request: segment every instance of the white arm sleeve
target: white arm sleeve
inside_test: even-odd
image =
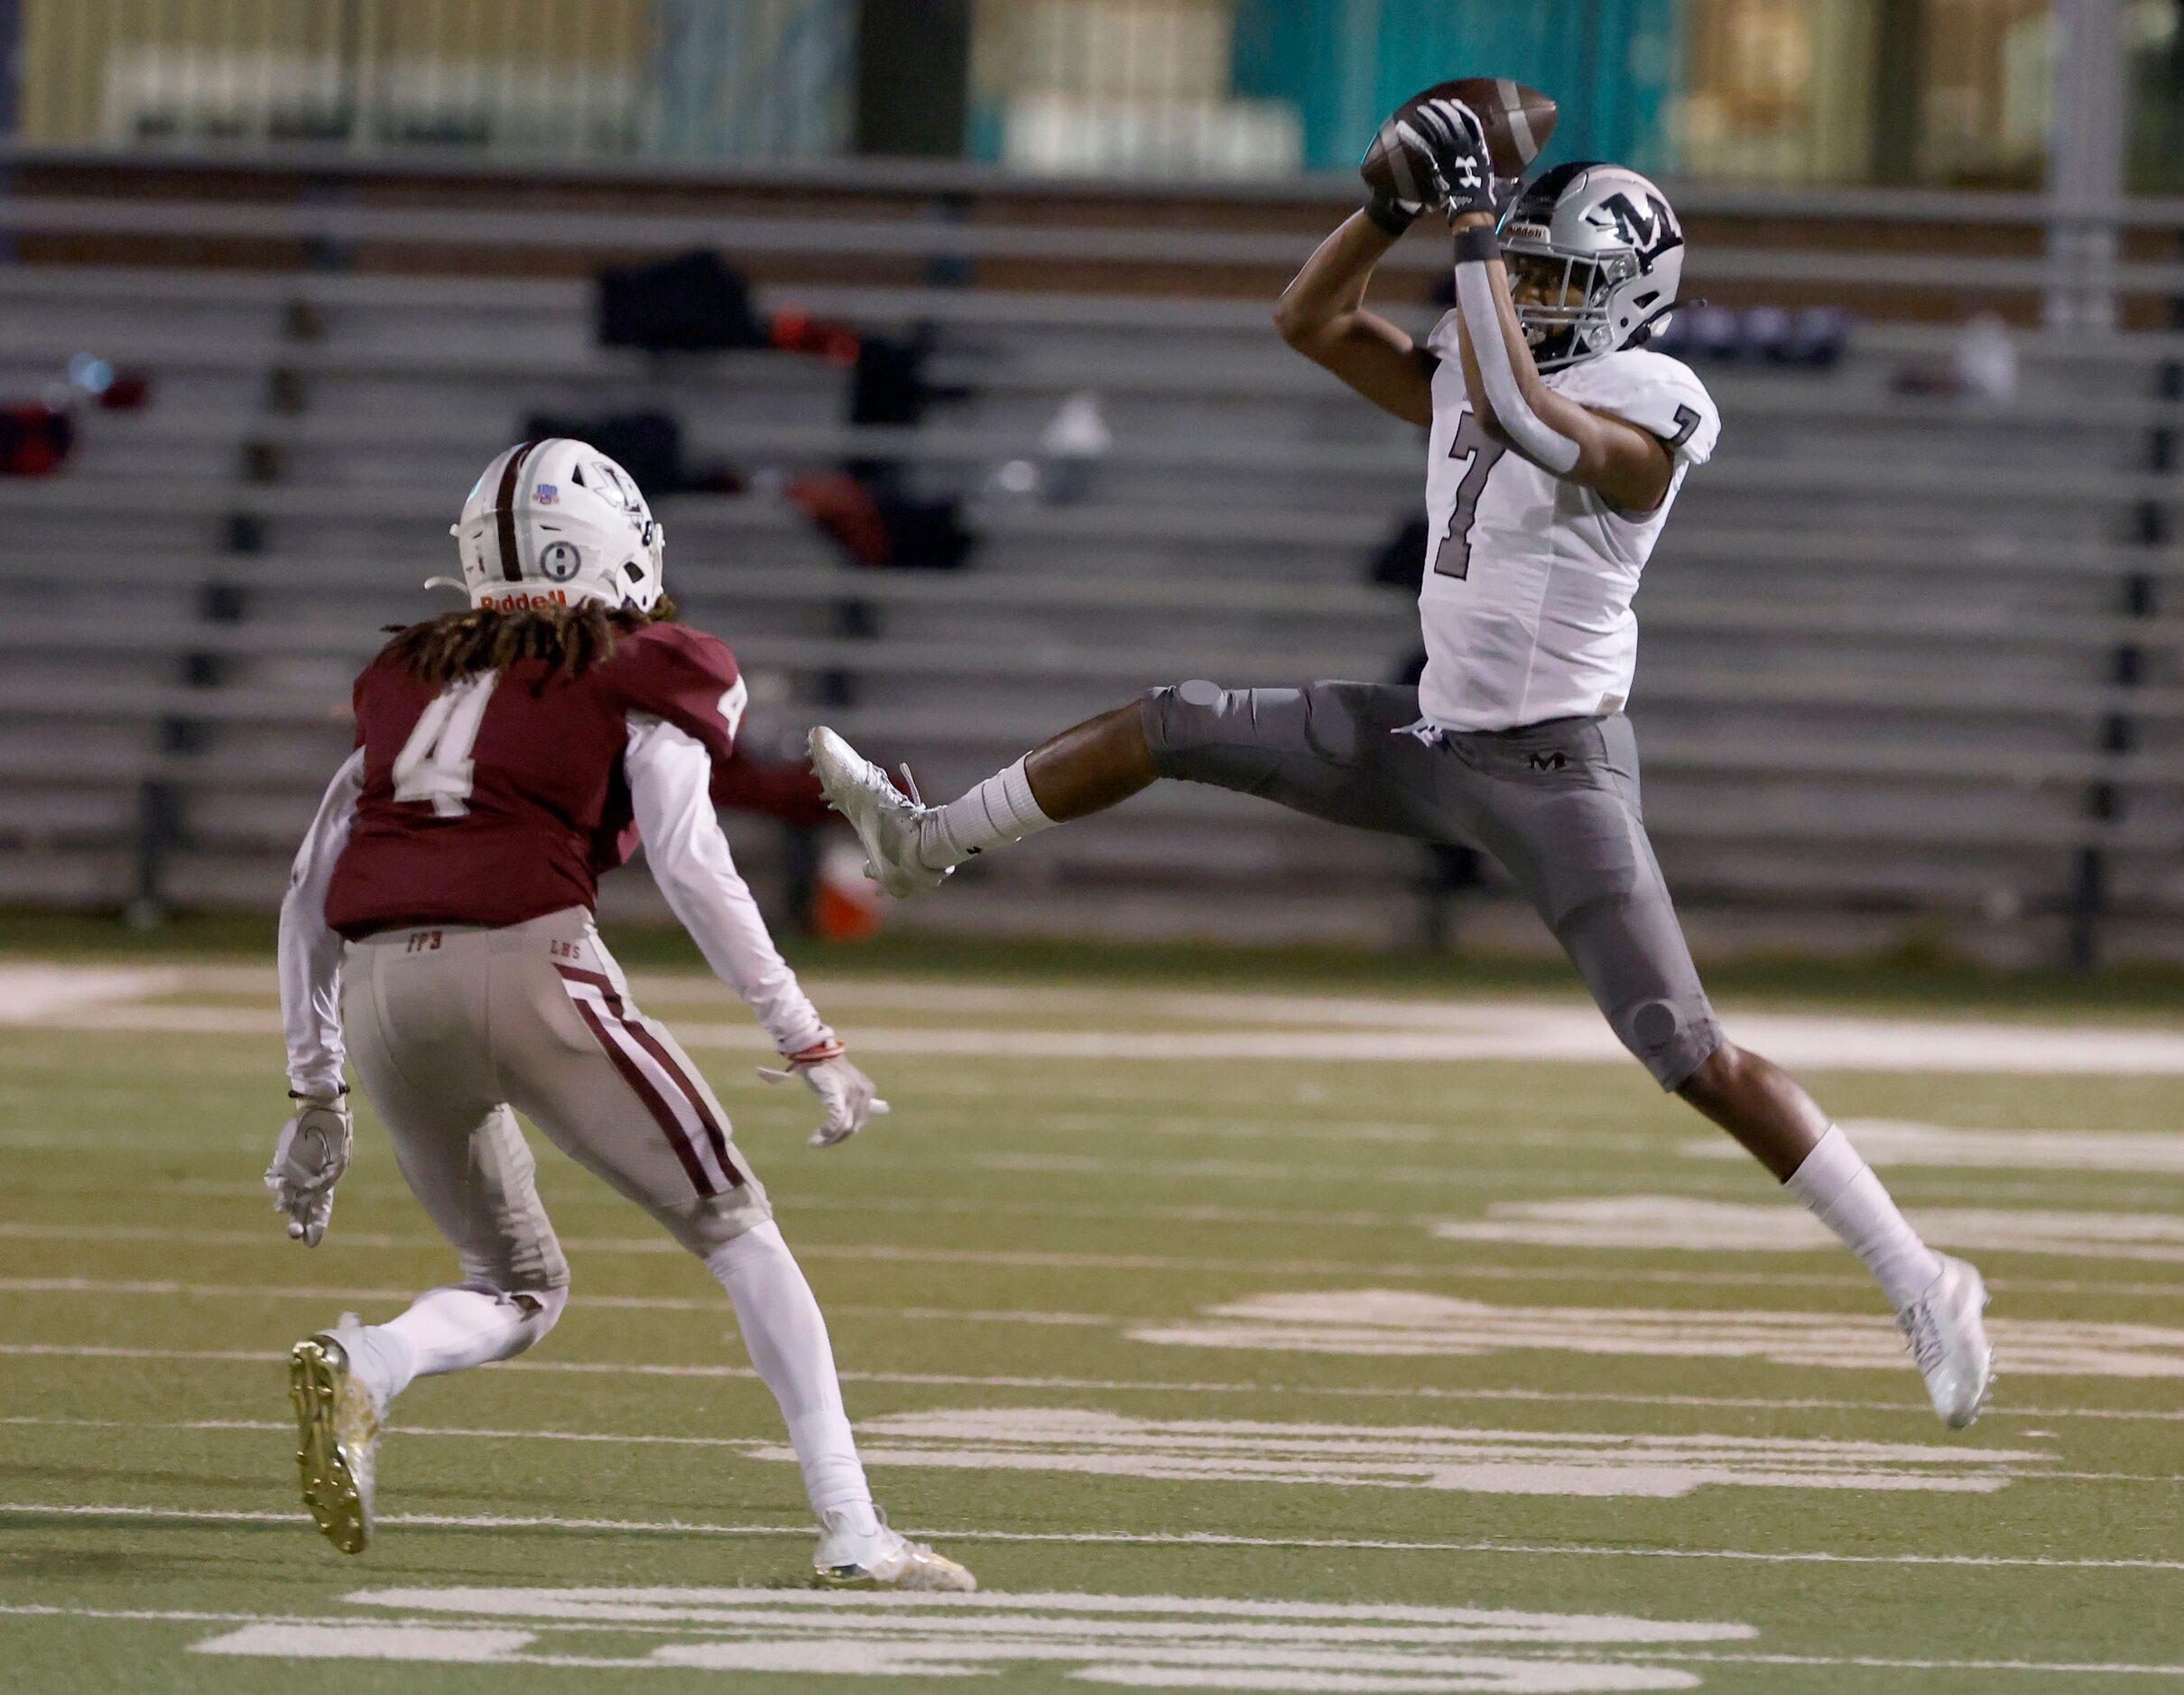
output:
[[[1457,301],[1496,423],[1519,451],[1554,476],[1566,477],[1576,468],[1579,456],[1579,445],[1542,421],[1525,400],[1506,341],[1486,264],[1469,259],[1455,265]]]
[[[325,903],[330,875],[348,839],[363,783],[364,752],[355,751],[333,779],[294,861],[278,925],[278,972],[291,1088],[301,1095],[329,1098],[341,1090],[345,1054],[340,1010],[342,941],[325,922]]]
[[[710,799],[711,756],[701,743],[672,724],[633,715],[624,759],[636,820],[650,868],[670,907],[697,943],[710,967],[750,1006],[782,1052],[791,1054],[835,1040],[771,939],[755,901],[736,868]]]

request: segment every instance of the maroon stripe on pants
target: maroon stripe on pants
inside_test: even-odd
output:
[[[742,1185],[743,1176],[730,1155],[726,1137],[708,1107],[702,1090],[680,1066],[668,1050],[643,1024],[625,1019],[622,1026],[642,1046],[668,1074],[686,1096],[702,1125],[722,1170],[736,1187]]]
[[[625,1008],[611,978],[601,973],[556,963],[555,969],[567,980],[586,984],[600,991],[611,1013],[619,1020],[625,1015]]]
[[[658,1123],[700,1196],[710,1197],[718,1192],[705,1172],[699,1155],[670,1107],[634,1061],[615,1042],[591,1005],[581,998],[571,996],[573,1004],[608,1057]]]

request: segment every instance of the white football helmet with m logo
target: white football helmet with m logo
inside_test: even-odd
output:
[[[1518,317],[1541,371],[1558,369],[1642,343],[1673,310],[1680,281],[1685,242],[1680,222],[1662,192],[1650,180],[1626,168],[1596,162],[1559,165],[1533,182],[1507,213],[1499,234]]]
[[[620,466],[581,440],[556,438],[515,445],[495,458],[474,486],[450,533],[458,540],[465,587],[474,607],[512,610],[597,600],[610,607],[650,611],[662,594],[664,533],[634,482]]]

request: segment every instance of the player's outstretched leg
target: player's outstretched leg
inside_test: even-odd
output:
[[[886,894],[904,898],[939,886],[958,864],[985,851],[1110,807],[1143,789],[1161,776],[1145,733],[1143,704],[1134,701],[1071,727],[942,807],[927,807],[899,791],[885,773],[825,726],[812,730],[808,744],[815,771],[831,803],[855,829],[866,852],[871,875]]]
[[[1966,1428],[1976,1419],[1992,1391],[1993,1360],[1983,1317],[1988,1296],[1976,1267],[1930,1249],[1901,1213],[1884,1186],[1845,1135],[1789,1074],[1763,1057],[1724,1042],[1676,1090],[1683,1098],[1732,1135],[1866,1264],[1892,1304],[1937,1414],[1952,1428]]]
[[[392,1403],[417,1376],[440,1375],[519,1355],[551,1330],[568,1299],[565,1286],[517,1294],[477,1283],[436,1289],[421,1295],[405,1312],[385,1325],[365,1327],[354,1314],[345,1314],[336,1327],[299,1341],[290,1352],[291,1396],[298,1422],[298,1459],[304,1503],[322,1533],[344,1553],[356,1554],[368,1544],[373,1529],[376,1450]]]
[[[768,1218],[738,1235],[711,1254],[706,1263],[727,1292],[754,1366],[781,1407],[822,1533],[813,1563],[819,1581],[830,1587],[966,1592],[976,1589],[976,1579],[966,1568],[893,1530],[875,1505],[846,1412],[824,1319],[811,1290],[775,1223]]]

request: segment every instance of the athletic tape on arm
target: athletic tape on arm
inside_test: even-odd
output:
[[[1478,227],[1458,233],[1455,270],[1457,301],[1496,423],[1518,450],[1556,476],[1567,476],[1577,467],[1580,451],[1578,442],[1555,430],[1535,413],[1524,397],[1505,337],[1487,265],[1496,251],[1491,233]]]

